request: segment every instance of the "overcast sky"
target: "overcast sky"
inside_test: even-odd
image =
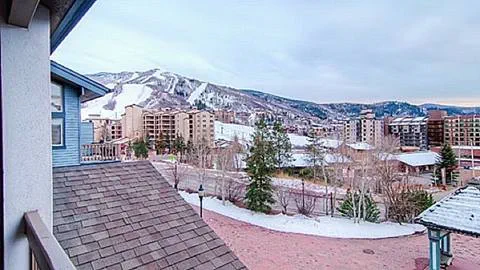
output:
[[[255,89],[283,96],[323,103],[330,102],[372,102],[388,100],[398,100],[416,103],[433,102],[464,105],[480,105],[480,1],[357,1],[350,3],[343,1],[322,1],[280,0],[264,1],[204,0],[200,1],[180,0],[163,1],[151,0],[98,0],[54,54],[53,59],[81,73],[137,71],[159,68],[201,80],[244,89]]]

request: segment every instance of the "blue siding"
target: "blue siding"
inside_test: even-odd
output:
[[[80,146],[86,144],[92,144],[94,140],[94,131],[93,122],[81,122],[80,135]]]
[[[52,161],[53,167],[69,166],[74,165],[80,165],[80,95],[80,91],[69,85],[64,84],[64,94],[65,126],[64,131],[65,129],[65,148],[52,148]]]

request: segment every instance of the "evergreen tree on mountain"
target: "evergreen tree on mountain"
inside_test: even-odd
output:
[[[457,178],[457,176],[454,172],[457,168],[457,164],[456,155],[449,143],[443,145],[441,150],[439,159],[437,161],[437,165],[440,170],[445,168],[446,174],[446,182],[449,183]],[[438,179],[443,180],[441,172]]]
[[[292,145],[288,136],[283,126],[282,122],[277,120],[274,123],[272,131],[271,130],[275,162],[276,168],[282,168],[289,165],[292,159],[291,149],[292,151]]]
[[[275,169],[275,158],[271,134],[263,118],[256,123],[254,134],[252,136],[252,144],[246,161],[247,163],[247,172],[250,178],[250,181],[247,187],[246,200],[246,205],[248,209],[259,212],[268,212],[271,210],[271,206],[275,201],[273,198],[273,191],[271,183],[271,176]]]

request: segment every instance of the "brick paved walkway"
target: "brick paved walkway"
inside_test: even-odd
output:
[[[242,222],[208,211],[204,211],[204,219],[227,244],[249,269],[273,270],[292,269],[409,269],[424,269],[428,262],[428,241],[426,235],[417,235],[405,237],[377,240],[339,239],[288,233],[276,232]],[[464,270],[480,269],[480,239],[454,235],[453,240],[453,247],[455,256],[454,265],[449,270],[459,269]]]

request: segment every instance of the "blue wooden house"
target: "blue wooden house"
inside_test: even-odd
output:
[[[52,128],[52,166],[56,167],[80,165],[81,161],[81,154],[80,149],[82,144],[81,139],[88,130],[84,130],[82,135],[82,127],[86,128],[81,121],[81,103],[90,100],[103,96],[110,91],[108,88],[53,61],[51,63],[51,106]]]

